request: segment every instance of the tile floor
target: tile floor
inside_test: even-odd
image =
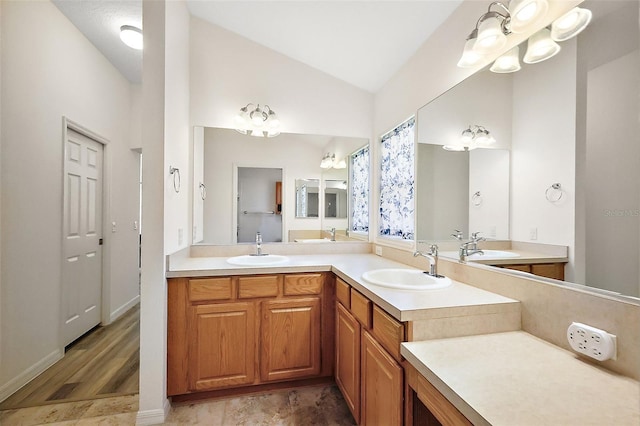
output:
[[[317,386],[278,391],[273,393],[185,403],[174,404],[165,424],[169,426],[180,425],[304,425],[356,425],[337,387],[333,386]],[[118,425],[134,425],[138,408],[138,395],[127,396],[28,408],[0,412],[0,425],[5,426],[56,425]]]

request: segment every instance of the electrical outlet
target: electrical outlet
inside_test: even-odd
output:
[[[183,244],[183,240],[184,236],[183,228],[178,228],[178,244],[179,246]]]
[[[616,336],[608,333],[605,331],[585,324],[573,322],[568,328],[567,333],[567,338],[571,347],[577,352],[603,362],[608,359],[616,359]]]
[[[533,240],[537,240],[537,229],[536,227],[532,227],[531,229],[530,227],[529,239],[533,241]]]
[[[111,231],[112,233],[116,233],[117,231],[117,224],[114,220],[111,224]]]
[[[489,237],[495,238],[497,235],[497,228],[494,224],[493,226],[490,226],[489,231]]]
[[[380,246],[376,246],[375,250],[375,254],[379,256],[382,256],[382,247]]]

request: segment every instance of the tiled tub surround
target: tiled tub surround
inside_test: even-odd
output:
[[[417,342],[402,343],[401,354],[468,419],[475,425],[580,425],[640,425],[640,384],[635,380],[618,375],[587,362],[576,359],[574,354],[524,332],[512,332]]]

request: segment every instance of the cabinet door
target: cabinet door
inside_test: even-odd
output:
[[[336,306],[336,362],[335,379],[353,416],[356,423],[359,423],[360,417],[360,351],[361,335],[359,322],[339,303]]]
[[[304,298],[281,299],[262,302],[261,340],[261,380],[267,381],[283,380],[318,375],[321,369],[320,345],[321,331],[320,298],[316,297]]]
[[[190,390],[197,391],[254,383],[255,374],[255,327],[256,315],[255,304],[251,302],[245,303],[230,303],[210,305],[198,305],[192,306],[188,332],[190,345],[188,366]]]
[[[362,331],[361,386],[361,394],[362,402],[361,425],[379,425],[390,426],[402,424],[403,395],[403,369],[374,339],[368,332]]]

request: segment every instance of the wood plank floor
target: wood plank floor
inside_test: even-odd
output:
[[[4,410],[102,398],[134,394],[139,392],[139,305],[137,305],[116,321],[105,327],[99,326],[79,339],[67,348],[64,358],[59,361],[31,382],[0,404],[0,410]]]

